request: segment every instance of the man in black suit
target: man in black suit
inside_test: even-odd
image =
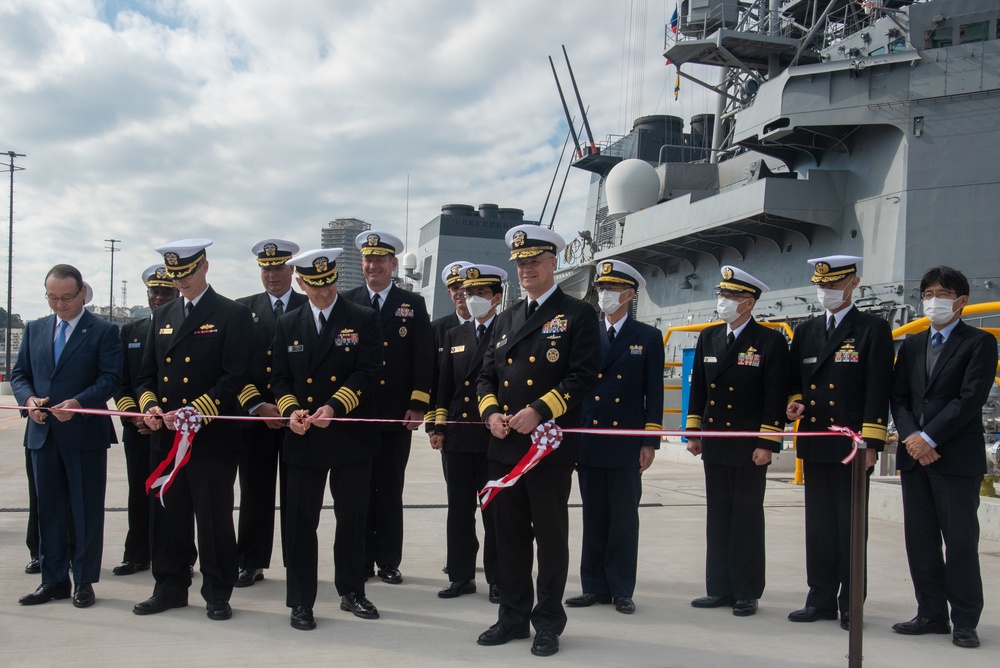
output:
[[[703,330],[697,341],[688,408],[687,429],[715,431],[764,431],[760,437],[690,438],[686,449],[694,455],[701,454],[705,470],[707,523],[706,596],[691,601],[696,608],[732,607],[734,616],[754,615],[765,586],[765,534],[763,506],[767,468],[782,442],[788,382],[788,346],[783,334],[758,324],[750,313],[767,286],[745,271],[729,266],[722,266],[722,281],[717,287],[719,316],[725,324]]]
[[[466,263],[459,277],[464,283],[463,300],[475,321],[450,329],[443,339],[434,434],[430,438],[432,447],[441,451],[448,475],[446,481],[448,500],[447,529],[447,570],[451,584],[437,593],[440,598],[452,598],[476,592],[475,571],[479,543],[476,532],[476,512],[479,505],[478,494],[489,480],[487,453],[490,436],[481,423],[477,399],[477,381],[491,336],[496,310],[502,301],[503,282],[507,280],[507,271],[491,265]],[[496,585],[496,539],[492,507],[487,507],[482,513],[484,532],[483,564],[491,602],[499,602],[499,591]]]
[[[250,312],[243,306],[216,293],[207,282],[208,261],[204,249],[213,242],[206,239],[182,239],[156,248],[163,255],[166,273],[182,296],[154,312],[138,382],[139,406],[152,433],[151,450],[154,467],[166,458],[175,440],[176,410],[190,405],[202,416],[187,465],[178,471],[163,499],[153,499],[152,568],[155,583],[152,597],[133,606],[134,614],[147,615],[186,606],[191,583],[190,556],[197,519],[199,560],[203,583],[201,588],[209,620],[228,620],[232,615],[229,599],[239,570],[233,518],[234,490],[242,438],[240,426],[233,420],[213,420],[217,416],[245,416],[248,409],[260,402],[260,395],[249,381],[249,358],[247,348],[252,326]]]
[[[371,310],[338,297],[336,259],[343,251],[339,248],[311,250],[288,259],[288,264],[295,267],[297,283],[307,296],[309,304],[279,318],[274,341],[274,371],[271,384],[282,417],[290,420],[290,432],[286,432],[282,455],[287,477],[285,540],[287,579],[286,605],[291,609],[291,626],[302,631],[316,628],[313,610],[317,592],[318,528],[328,474],[337,525],[334,544],[335,585],[341,597],[341,609],[367,620],[379,617],[377,609],[365,596],[364,545],[372,459],[378,448],[377,427],[368,422],[330,421],[341,417],[370,417],[382,361],[382,338],[377,314]]]
[[[581,402],[596,383],[600,347],[597,317],[591,305],[564,294],[554,280],[557,256],[566,244],[557,233],[537,225],[525,224],[513,227],[505,235],[520,283],[527,295],[498,316],[478,381],[479,408],[492,436],[488,449],[489,477],[495,480],[507,474],[532,448],[531,433],[538,425],[554,418],[562,428],[581,426]],[[512,486],[499,492],[488,508],[494,510],[497,536],[497,582],[501,596],[498,622],[480,635],[477,642],[482,645],[497,645],[529,637],[529,623],[537,631],[530,652],[541,657],[556,654],[567,619],[562,601],[568,570],[568,501],[578,440],[575,434],[564,434],[562,444]],[[532,607],[535,594],[532,584],[532,567],[536,545],[538,554],[537,603]]]
[[[857,266],[862,257],[839,255],[807,260],[815,267],[811,279],[824,313],[797,326],[791,344],[791,384],[786,419],[799,422],[800,431],[821,431],[832,425],[848,427],[864,437],[866,464],[869,476],[885,443],[893,358],[892,334],[887,320],[860,311],[852,304],[852,294],[860,283]],[[851,513],[852,468],[841,463],[854,447],[849,438],[797,437],[796,456],[803,461],[805,492],[806,573],[809,590],[804,607],[787,615],[790,622],[812,622],[822,619],[836,620],[839,606],[841,627],[849,630]]]
[[[72,593],[74,607],[87,608],[96,602],[92,585],[99,580],[103,547],[104,505],[107,476],[107,450],[115,437],[112,422],[107,416],[83,415],[67,409],[104,408],[120,382],[121,350],[116,327],[85,310],[86,288],[79,271],[71,265],[57,264],[45,277],[46,298],[53,314],[28,323],[10,379],[17,405],[28,407],[25,446],[30,452],[37,495],[41,584],[34,592],[18,599],[22,605],[33,605],[70,597],[70,572],[75,586]],[[72,529],[75,540],[71,550],[69,533]]]
[[[660,440],[658,436],[624,438],[583,434],[577,466],[583,505],[583,544],[580,570],[583,593],[564,601],[569,607],[585,607],[598,603],[614,603],[617,612],[632,614],[635,610],[633,598],[636,581],[639,532],[638,508],[642,490],[641,475],[652,463]],[[595,282],[601,310],[604,314],[598,385],[583,403],[583,423],[586,427],[660,430],[662,426],[664,352],[661,333],[655,328],[629,317],[629,308],[639,289],[645,289],[646,281],[635,268],[622,261],[612,260],[599,263]]]
[[[391,584],[402,584],[400,566],[403,543],[403,519],[402,496],[406,467],[410,452],[412,432],[423,424],[429,407],[434,361],[434,341],[424,300],[421,296],[393,285],[392,275],[397,267],[396,255],[403,250],[402,240],[388,233],[372,230],[359,234],[355,241],[362,254],[362,266],[366,284],[343,294],[345,299],[378,311],[383,339],[384,358],[377,390],[379,398],[373,417],[389,421],[380,424],[378,432],[382,449],[372,462],[371,489],[365,556],[366,575],[374,578],[376,562],[382,581]]]
[[[252,250],[259,266],[264,292],[235,300],[250,309],[253,322],[253,335],[251,346],[250,380],[260,394],[259,405],[250,408],[251,415],[274,418],[266,421],[247,422],[242,425],[244,443],[239,462],[240,509],[237,533],[239,571],[235,587],[247,587],[264,578],[264,571],[270,564],[274,534],[274,492],[279,476],[279,457],[285,425],[277,408],[274,395],[268,385],[272,371],[272,347],[277,320],[283,313],[291,311],[306,303],[308,299],[291,289],[292,269],[285,262],[300,250],[298,244],[280,239],[265,239],[254,245]],[[280,475],[279,498],[284,499],[284,476]],[[280,505],[284,522],[284,501]]]
[[[141,416],[129,418],[121,417],[128,487],[127,512],[128,526],[122,562],[112,570],[114,575],[123,576],[150,569],[150,547],[151,531],[150,524],[151,508],[145,485],[150,472],[150,431]],[[128,323],[121,328],[121,342],[124,362],[120,387],[115,395],[116,406],[118,411],[138,411],[137,381],[153,313],[161,306],[177,298],[178,292],[166,275],[163,264],[149,266],[142,274],[151,315]]]
[[[891,408],[901,441],[896,458],[902,485],[906,552],[918,606],[914,619],[892,626],[895,632],[910,635],[949,632],[949,605],[955,646],[979,647],[977,628],[984,604],[978,549],[979,533],[979,487],[986,471],[985,448],[981,410],[995,379],[998,357],[995,337],[965,324],[960,318],[969,298],[969,284],[962,272],[943,266],[927,270],[920,282],[924,313],[930,319],[930,330],[906,338],[899,350],[893,377]],[[943,539],[947,559],[941,553]]]

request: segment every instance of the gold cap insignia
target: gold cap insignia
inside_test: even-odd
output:
[[[722,276],[724,280],[732,280],[734,275],[733,270],[729,267],[725,267],[722,272]]]
[[[264,252],[266,257],[274,257],[277,252],[277,247],[274,243],[269,243],[264,245]]]
[[[166,272],[165,268],[161,267],[158,267],[155,271],[155,277],[159,279],[165,279],[166,277]]]
[[[329,264],[328,258],[324,257],[319,257],[314,260],[313,264],[313,268],[319,273],[325,273],[328,269]]]
[[[815,264],[815,272],[820,275],[824,275],[830,271],[830,265],[825,262],[820,262]]]
[[[176,253],[172,252],[167,252],[164,256],[165,263],[169,265],[174,266],[178,265],[179,257]]]
[[[377,246],[380,241],[379,235],[375,234],[371,234],[367,236],[367,244],[370,246]]]
[[[606,262],[602,264],[601,271],[602,275],[607,275],[612,272],[613,266],[611,262]]]
[[[476,268],[469,268],[466,273],[467,278],[472,279],[477,279],[480,275],[480,271]]]
[[[527,237],[526,233],[523,231],[517,231],[512,238],[512,245],[514,248],[518,248],[524,245],[526,241]]]
[[[453,265],[450,269],[450,274],[455,277],[459,276],[462,266],[463,265],[457,264]]]

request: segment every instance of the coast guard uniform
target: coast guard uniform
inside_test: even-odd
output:
[[[765,541],[763,504],[766,482],[767,465],[757,466],[752,459],[754,450],[760,448],[780,452],[784,424],[788,382],[788,347],[784,335],[759,324],[751,317],[729,344],[729,326],[723,323],[703,330],[697,341],[686,429],[720,431],[763,431],[774,435],[729,438],[707,437],[702,440],[702,456],[706,478],[707,535],[706,590],[714,605],[702,605],[695,599],[695,608],[747,603],[733,611],[740,616],[754,614],[765,585]],[[768,287],[749,274],[734,267],[724,266],[718,290],[748,293],[756,299]]]
[[[833,315],[828,311],[802,323],[796,328],[791,346],[791,402],[800,402],[806,408],[797,428],[801,431],[822,431],[833,425],[848,427],[864,437],[867,447],[882,452],[886,436],[894,354],[890,326],[884,319],[862,312],[850,304]],[[797,437],[796,456],[803,460],[805,488],[806,571],[809,588],[805,608],[816,608],[818,618],[835,618],[838,608],[845,617],[849,612],[850,579],[851,467],[840,463],[853,449],[849,438]],[[834,283],[857,274],[858,256],[833,256],[808,260],[816,267],[811,281],[816,284]]]

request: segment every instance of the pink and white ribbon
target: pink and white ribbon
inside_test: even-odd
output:
[[[179,409],[175,412],[174,424],[176,431],[173,445],[169,454],[157,467],[146,481],[146,490],[148,495],[151,491],[156,490],[155,496],[160,499],[161,505],[165,507],[164,494],[172,484],[177,474],[189,461],[191,448],[195,435],[201,426],[202,418],[199,412],[193,406],[186,406]],[[173,462],[173,466],[169,473],[164,474],[165,470]]]

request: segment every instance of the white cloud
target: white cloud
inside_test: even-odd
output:
[[[170,239],[197,236],[212,237],[210,280],[222,294],[235,297],[261,290],[248,248],[259,238],[281,234],[307,247],[318,245],[320,229],[332,218],[354,216],[402,236],[410,176],[409,224],[411,237],[446,204],[491,202],[524,209],[529,219],[539,215],[567,128],[546,57],[554,56],[566,94],[571,94],[559,44],[567,45],[597,139],[629,129],[632,117],[656,112],[687,116],[704,110],[667,101],[674,81],[659,57],[664,23],[675,5],[649,2],[645,30],[642,78],[623,73],[623,38],[634,1],[512,0],[503,3],[454,0],[420,2],[303,0],[279,3],[268,0],[7,0],[0,9],[0,150],[27,153],[15,178],[14,311],[31,319],[48,311],[40,297],[43,273],[58,260],[76,264],[96,289],[96,304],[108,303],[109,265],[104,239],[122,239],[114,276],[129,280],[129,304],[144,301],[138,275],[157,258],[151,247]],[[573,170],[556,227],[570,236],[581,228],[589,175]],[[623,118],[623,75],[642,82],[643,104]]]

